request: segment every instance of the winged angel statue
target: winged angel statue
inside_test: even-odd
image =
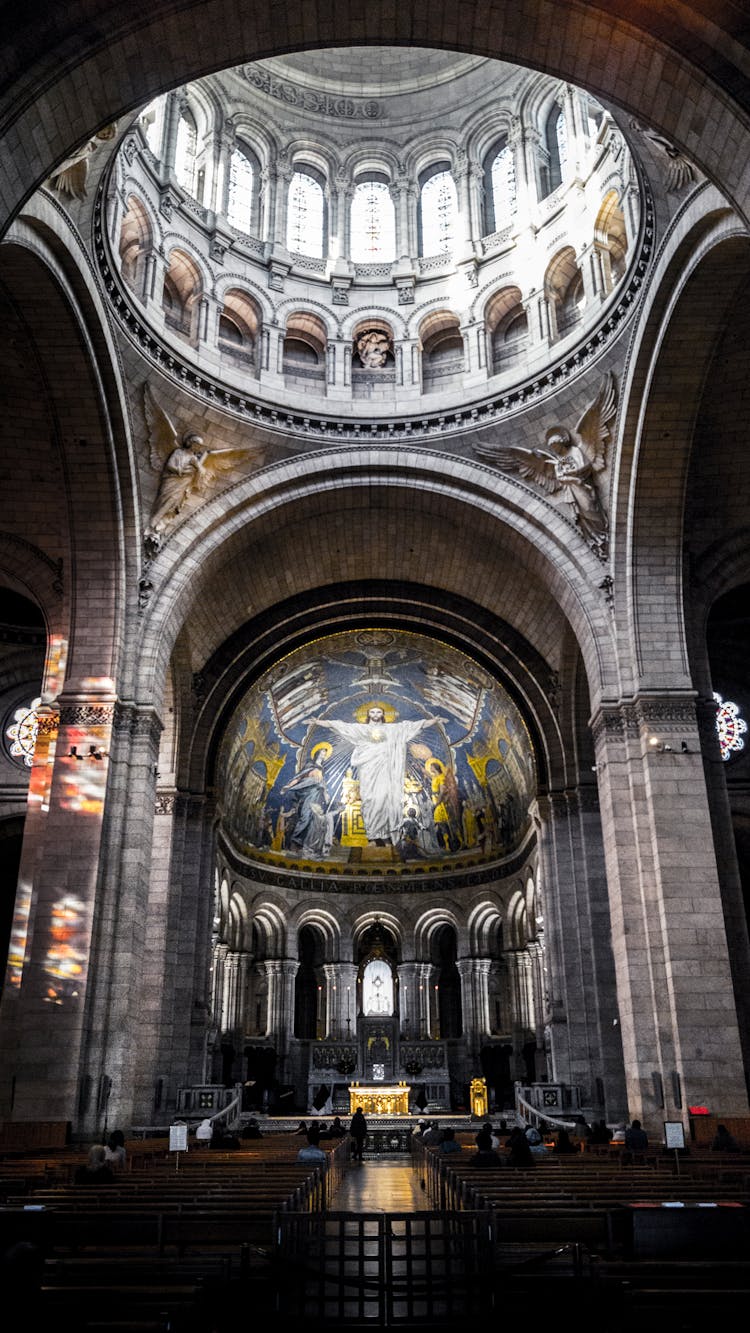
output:
[[[573,432],[559,425],[548,429],[543,445],[535,448],[498,444],[474,444],[475,452],[506,473],[516,473],[523,478],[535,481],[549,494],[562,494],[573,508],[578,526],[586,540],[600,559],[606,559],[608,543],[608,519],[593,480],[595,474],[604,469],[606,445],[610,438],[610,424],[615,418],[617,399],[614,377],[608,372],[597,396],[584,413]]]
[[[203,448],[204,436],[193,430],[180,436],[170,419],[154,398],[150,387],[147,383],[144,387],[144,406],[149,435],[150,462],[153,468],[161,473],[161,479],[144,539],[148,554],[155,555],[162,545],[164,534],[174,523],[190,498],[204,493],[218,480],[221,474],[233,471],[239,463],[248,459],[259,462],[262,456],[255,446],[241,446],[213,449]]]

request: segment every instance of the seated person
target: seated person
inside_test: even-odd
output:
[[[213,1127],[209,1118],[205,1118],[198,1126],[195,1131],[196,1143],[200,1146],[206,1146],[210,1145],[213,1134]]]
[[[316,1134],[311,1137],[308,1131],[307,1144],[301,1147],[298,1152],[296,1160],[300,1162],[323,1166],[327,1164],[327,1154],[319,1145],[319,1138]]]
[[[256,1140],[261,1138],[262,1134],[258,1122],[255,1118],[250,1118],[240,1133],[243,1140]]]
[[[126,1153],[124,1136],[121,1130],[114,1130],[109,1136],[105,1150],[105,1162],[115,1171],[124,1170],[126,1163]]]
[[[446,1127],[443,1132],[442,1139],[439,1146],[439,1152],[442,1154],[448,1154],[462,1151],[461,1146],[455,1138],[455,1130],[451,1127]]]
[[[492,1137],[492,1128],[490,1124],[484,1124],[475,1137],[477,1148],[481,1151],[492,1151],[493,1147]]]
[[[347,1131],[342,1124],[339,1116],[336,1116],[327,1131],[325,1137],[332,1139],[344,1137]]]
[[[94,1185],[110,1183],[114,1181],[114,1174],[112,1168],[105,1162],[105,1147],[100,1144],[94,1144],[89,1150],[87,1163],[78,1167],[74,1175],[74,1183],[79,1184]]]
[[[712,1151],[735,1153],[740,1151],[739,1146],[734,1138],[723,1124],[717,1125],[717,1132],[710,1146]]]
[[[555,1155],[567,1155],[576,1153],[577,1149],[576,1145],[572,1142],[568,1131],[562,1126],[557,1133],[553,1150]]]

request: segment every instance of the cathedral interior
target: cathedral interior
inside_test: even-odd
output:
[[[81,1138],[110,1125],[166,1126],[204,1090],[243,1088],[246,1109],[294,1113],[325,1102],[348,1110],[348,1084],[409,1090],[409,1109],[468,1110],[471,1080],[486,1078],[492,1109],[512,1110],[517,1088],[550,1087],[562,1104],[613,1124],[637,1116],[654,1134],[700,1105],[723,1117],[747,1117],[750,1062],[750,693],[748,616],[750,460],[742,426],[750,326],[750,41],[741,5],[496,2],[312,5],[309,1],[37,2],[4,12],[0,273],[4,417],[0,592],[0,933],[8,957],[0,1016],[0,1118],[67,1121]]]

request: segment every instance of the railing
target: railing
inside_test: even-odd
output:
[[[574,1129],[575,1121],[558,1118],[544,1110],[540,1110],[529,1103],[516,1090],[516,1112],[519,1118],[527,1125],[538,1129],[542,1126],[550,1126],[557,1128]]]

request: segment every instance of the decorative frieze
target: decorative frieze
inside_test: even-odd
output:
[[[262,63],[253,63],[244,67],[244,74],[249,83],[272,98],[288,106],[328,117],[335,120],[358,120],[371,121],[384,119],[386,107],[374,98],[356,98],[349,96],[338,96],[322,90],[316,90],[273,75]]]
[[[104,704],[79,703],[68,705],[62,705],[60,709],[60,726],[91,727],[109,726],[113,723],[115,715],[115,703]]]

